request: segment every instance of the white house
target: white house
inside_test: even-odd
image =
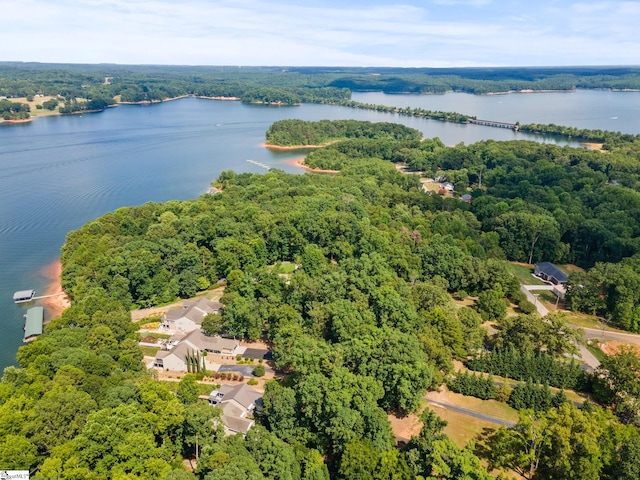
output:
[[[164,314],[160,324],[160,328],[177,331],[190,332],[201,329],[202,321],[206,315],[211,313],[220,314],[223,306],[220,302],[216,302],[205,298],[202,298],[195,301],[183,303],[183,308],[171,310]]]
[[[225,426],[225,434],[230,434],[241,433],[245,435],[254,423],[252,416],[255,410],[261,406],[262,402],[262,394],[244,383],[236,386],[223,385],[218,389],[211,392],[209,396],[209,405],[216,406],[221,409],[223,413],[221,418]]]

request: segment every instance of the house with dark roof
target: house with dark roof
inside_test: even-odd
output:
[[[183,308],[171,310],[164,314],[159,327],[170,330],[189,332],[201,329],[202,321],[206,315],[211,313],[220,314],[223,306],[220,302],[213,301],[206,298],[202,298],[195,301],[187,302],[183,303]]]
[[[220,388],[212,391],[209,396],[209,404],[217,407],[222,410],[222,415],[221,419],[225,426],[225,433],[229,435],[237,433],[241,433],[245,435],[254,423],[252,416],[255,410],[260,408],[262,404],[262,394],[246,384],[235,385],[237,386],[225,385],[221,385]]]
[[[564,285],[567,283],[568,279],[567,275],[563,272],[555,265],[549,262],[542,262],[535,264],[534,274],[539,277],[546,281],[553,283],[555,285]]]

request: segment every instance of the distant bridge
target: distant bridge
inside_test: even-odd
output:
[[[519,126],[516,124],[501,122],[487,120],[475,119],[469,119],[468,122],[474,124],[500,128],[506,128],[511,129],[515,131],[519,131]]]

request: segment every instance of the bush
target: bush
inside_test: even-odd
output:
[[[253,375],[257,377],[261,377],[265,375],[265,367],[262,365],[257,365],[253,370]]]
[[[497,401],[504,403],[508,402],[509,399],[512,392],[512,390],[508,385],[504,384],[504,385],[499,386],[496,391],[496,394],[494,398]]]
[[[258,383],[258,381],[254,378],[252,378],[248,380],[247,384],[251,386],[257,385]]]
[[[536,310],[536,306],[532,303],[526,299],[518,304],[519,308],[522,313],[528,315],[535,312]]]

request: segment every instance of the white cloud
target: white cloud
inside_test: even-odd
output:
[[[636,2],[577,2],[570,4],[549,0],[543,0],[530,7],[519,1],[499,4],[488,0],[442,0],[397,4],[373,1],[364,8],[361,0],[330,6],[248,0],[188,0],[181,2],[165,0],[61,0],[52,3],[41,0],[23,0],[19,2],[0,0],[4,27],[0,34],[0,60],[87,62],[198,64],[432,66],[604,64],[640,64],[640,53],[636,32],[640,17],[640,4]],[[25,21],[29,26],[29,35],[24,34]]]

